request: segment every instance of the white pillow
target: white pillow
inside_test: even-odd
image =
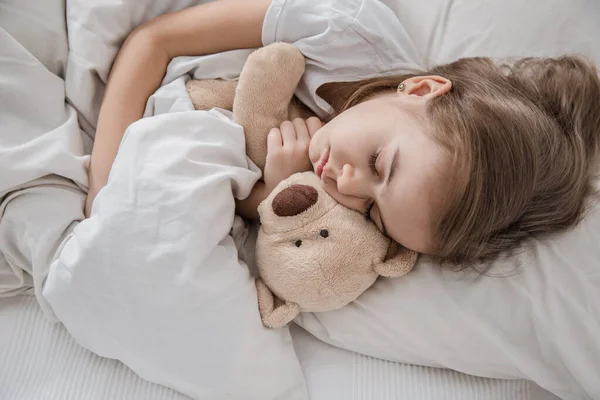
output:
[[[320,338],[339,347],[390,360],[430,366],[446,367],[474,375],[502,378],[523,378],[531,380],[562,398],[600,398],[600,247],[600,211],[597,206],[575,230],[544,241],[532,241],[513,259],[492,263],[492,273],[511,277],[487,277],[468,272],[454,273],[443,270],[423,258],[411,274],[396,280],[383,279],[354,303],[338,311],[300,316],[298,323]],[[500,58],[523,55],[557,55],[567,52],[580,52],[600,62],[600,48],[595,41],[600,35],[600,3],[592,1],[563,2],[554,0],[545,3],[497,0],[482,2],[456,2],[444,0],[423,3],[406,0],[388,0],[414,39],[424,59],[432,66],[465,56],[486,55]]]
[[[335,312],[303,315],[296,322],[323,340],[339,347],[388,360],[437,367],[444,367],[483,377],[529,379],[562,398],[598,398],[600,391],[598,376],[600,369],[600,251],[600,210],[595,209],[576,230],[547,241],[531,241],[531,247],[512,259],[493,263],[492,273],[505,276],[481,276],[471,272],[457,273],[449,272],[426,260],[419,262],[415,270],[405,277],[397,279],[382,279],[351,305]]]
[[[485,56],[502,59],[509,57],[538,56],[555,56],[567,53],[582,53],[600,63],[600,47],[595,39],[599,37],[600,27],[597,22],[600,15],[600,2],[593,0],[578,0],[566,2],[561,0],[530,1],[510,0],[464,1],[440,0],[432,0],[425,2],[417,2],[410,0],[383,0],[396,14],[411,38],[425,63],[424,68],[428,68],[469,56]]]

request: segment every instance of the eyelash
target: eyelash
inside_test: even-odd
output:
[[[369,158],[369,166],[371,170],[371,171],[375,176],[379,176],[379,174],[376,167],[376,163],[380,153],[379,151],[376,152],[371,154],[371,155]]]
[[[364,214],[365,218],[368,220],[372,220],[370,215],[373,208],[375,204],[375,202],[374,201],[370,203],[370,204],[366,210]]]
[[[375,152],[370,155],[368,164],[371,171],[375,176],[379,176],[379,174],[376,167],[376,163],[380,153],[378,150],[377,152]],[[366,210],[364,214],[365,218],[369,220],[371,220],[371,216],[370,215],[373,208],[376,202],[372,201]]]

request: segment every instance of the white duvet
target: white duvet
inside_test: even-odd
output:
[[[258,315],[254,283],[230,233],[234,224],[234,196],[245,197],[260,175],[245,157],[243,128],[231,122],[227,111],[195,112],[183,84],[191,67],[205,66],[206,78],[217,71],[227,77],[228,70],[239,71],[248,51],[232,52],[217,58],[207,57],[192,64],[186,58],[172,64],[163,86],[148,103],[146,118],[131,126],[125,135],[107,187],[99,194],[90,219],[82,220],[90,139],[78,127],[78,114],[84,128],[99,104],[98,71],[111,63],[113,55],[101,44],[85,55],[90,41],[80,46],[85,30],[73,24],[70,35],[81,34],[71,42],[70,56],[55,63],[54,72],[40,62],[10,31],[0,30],[2,105],[1,167],[0,276],[2,296],[12,296],[32,286],[47,316],[63,323],[80,345],[100,355],[122,361],[143,378],[178,390],[192,398],[307,399],[307,390],[288,330],[265,330]],[[62,7],[55,1],[56,19],[38,27],[43,30],[58,21]],[[234,233],[240,244],[244,238],[244,227],[237,222]],[[92,68],[88,58],[91,54],[98,63]],[[1,5],[14,13],[10,5]]]
[[[108,185],[98,196],[90,218],[81,222],[67,239],[59,256],[52,264],[43,293],[58,318],[83,346],[102,356],[119,359],[145,379],[174,388],[194,398],[303,398],[303,378],[287,330],[268,330],[263,328],[257,309],[254,282],[245,264],[238,259],[235,243],[230,233],[234,220],[234,196],[247,196],[259,174],[249,166],[245,155],[243,129],[231,122],[227,113],[215,110],[208,112],[177,112],[144,119],[129,127],[112,170]],[[177,81],[168,89],[186,91],[182,82]]]
[[[90,219],[81,222],[87,179],[87,163],[104,80],[121,41],[133,27],[152,16],[198,2],[189,0],[167,2],[146,0],[143,7],[130,1],[104,0],[95,2],[55,0],[40,10],[36,2],[0,2],[0,200],[0,296],[12,296],[33,287],[46,316],[62,322],[78,343],[100,355],[121,360],[142,377],[196,398],[308,398],[305,382],[288,330],[264,330],[258,318],[254,288],[246,263],[237,256],[246,231],[234,216],[234,197],[245,197],[259,174],[244,155],[242,131],[224,111],[194,112],[183,85],[189,73],[195,76],[235,78],[248,52],[239,51],[217,56],[181,58],[171,63],[162,87],[149,101],[145,118],[128,128],[107,187],[99,194]],[[598,298],[600,254],[591,246],[600,236],[597,213],[573,235],[561,238],[562,245],[549,244],[550,252],[538,247],[529,268],[577,268],[578,274],[531,274],[514,284],[469,287],[423,265],[413,278],[397,285],[383,280],[368,297],[339,313],[308,315],[299,321],[313,334],[336,345],[379,357],[447,367],[487,376],[531,379],[564,398],[592,398],[600,394],[598,371]],[[540,34],[524,40],[515,23],[510,30],[487,22],[512,23],[512,16],[536,12],[518,2],[489,2],[487,11],[439,0],[426,9],[406,1],[389,2],[423,51],[423,60],[432,63],[474,53],[502,56],[519,35],[518,53],[554,54],[571,48],[592,54],[599,49],[590,45],[595,3],[580,0],[563,10],[557,1],[541,10],[554,18],[554,30],[540,28]],[[514,310],[501,305],[529,302],[529,307],[520,308],[519,318],[559,316],[556,311],[576,310],[583,334],[567,329],[527,332],[527,338],[509,326]],[[535,291],[535,296],[522,291],[541,283],[539,276],[568,281],[562,292]],[[557,34],[576,21],[578,29],[564,47],[550,40],[545,48],[537,42]],[[494,304],[494,313],[458,308],[461,298],[467,304]],[[528,351],[495,358],[497,342],[509,349],[528,346]],[[548,293],[571,297],[555,308],[543,299]],[[468,24],[484,34],[467,41],[462,27]],[[420,288],[438,288],[430,306],[420,298],[429,292]],[[561,262],[564,247],[574,249],[569,261]],[[469,323],[479,328],[453,337]],[[412,354],[411,341],[420,345],[421,353]],[[31,38],[48,37],[48,47]],[[360,321],[363,329],[352,330],[352,321]],[[66,12],[69,27],[67,55],[67,31],[63,21]],[[510,36],[504,43],[497,31]],[[556,338],[584,341],[564,343]],[[515,303],[502,301],[512,295]]]

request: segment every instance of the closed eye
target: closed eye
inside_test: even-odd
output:
[[[371,212],[376,202],[372,201],[364,213],[364,215],[367,220],[371,220]]]
[[[379,174],[377,170],[376,165],[380,152],[378,151],[373,153],[372,153],[369,158],[369,167],[374,176],[379,176]]]
[[[385,236],[389,237],[389,235],[386,228],[382,218],[381,217],[380,211],[378,212],[379,216],[379,223],[381,224],[381,228],[377,223],[376,220],[371,217],[371,214],[373,209],[375,205],[375,201],[372,201],[366,210],[363,214],[368,221],[372,221],[377,227]]]

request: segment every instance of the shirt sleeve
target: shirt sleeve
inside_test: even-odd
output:
[[[325,101],[316,95],[317,88],[326,82],[350,82],[385,75],[412,73],[423,70],[420,58],[412,40],[392,10],[378,0],[321,0],[317,2],[302,0],[273,0],[264,19],[262,34],[263,45],[278,42],[293,43],[307,58],[306,71],[296,93],[297,97],[321,117],[331,113],[332,109]]]

